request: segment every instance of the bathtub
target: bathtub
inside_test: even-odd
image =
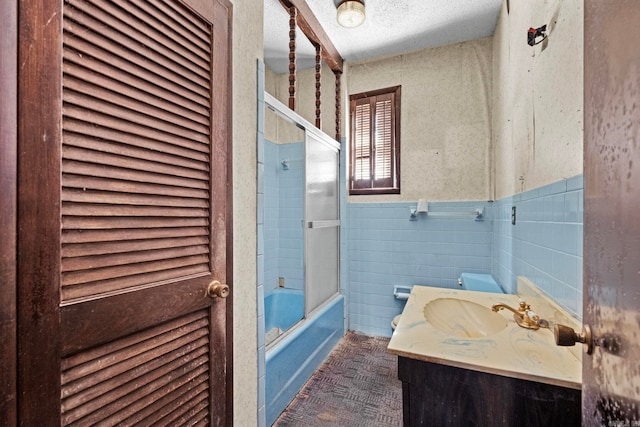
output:
[[[265,297],[264,303],[265,309],[265,331],[268,333],[276,328],[282,331],[286,331],[297,322],[301,320],[304,314],[304,299],[303,292],[299,290],[282,289],[278,289]]]
[[[271,425],[292,400],[344,334],[344,296],[336,295],[313,313],[310,317],[302,321],[266,349],[265,381],[266,417],[267,425]],[[272,294],[265,298],[265,323],[267,332],[269,327],[279,327],[274,311],[268,315],[267,304],[267,298],[281,298]],[[284,295],[283,301],[290,300],[291,295]],[[274,294],[282,292],[289,293],[293,291],[277,290]],[[281,313],[288,309],[277,311]]]

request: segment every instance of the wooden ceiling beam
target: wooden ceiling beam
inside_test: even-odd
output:
[[[297,22],[300,29],[313,44],[322,46],[322,58],[334,73],[342,73],[343,69],[343,59],[313,13],[305,0],[280,0],[280,2],[286,10],[293,6],[298,10]]]

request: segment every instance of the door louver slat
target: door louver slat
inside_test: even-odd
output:
[[[175,197],[170,197],[154,195],[126,194],[113,192],[114,193],[83,190],[69,190],[63,189],[62,193],[65,201],[70,202],[79,202],[99,204],[99,203],[110,204],[115,203],[125,205],[139,205],[168,207],[177,206],[191,208],[205,209],[209,206],[206,202],[200,199],[195,199]]]
[[[117,131],[129,133],[130,137],[149,138],[153,138],[158,141],[163,142],[192,150],[196,152],[207,153],[206,145],[199,141],[190,140],[189,138],[177,136],[169,133],[163,132],[157,129],[143,126],[106,115],[99,111],[93,111],[65,103],[64,108],[65,122],[68,119],[76,119],[80,121],[88,121],[93,125]],[[100,137],[101,128],[95,129],[95,137]]]
[[[143,171],[166,175],[172,175],[204,181],[209,176],[208,172],[200,169],[192,169],[143,159],[127,157],[106,152],[89,150],[72,146],[67,146],[66,141],[63,150],[63,157],[67,160],[75,160],[94,164],[115,166],[122,169],[142,170]],[[149,156],[155,155],[150,152]],[[105,147],[105,151],[109,149]],[[103,143],[103,146],[108,145]]]
[[[110,266],[106,267],[95,268],[85,271],[67,271],[62,278],[62,283],[63,287],[72,285],[85,284],[90,285],[90,282],[97,282],[102,280],[115,279],[119,278],[119,281],[111,281],[115,285],[125,282],[121,278],[128,276],[136,276],[143,281],[144,277],[139,276],[145,273],[154,272],[167,271],[168,276],[170,269],[197,264],[204,264],[209,259],[203,255],[195,255],[183,257],[163,258],[155,261],[139,262],[134,264]],[[104,289],[100,289],[102,292],[113,291],[104,284]],[[62,288],[65,294],[73,291],[71,290]],[[99,282],[92,287],[102,287]]]
[[[94,229],[115,230],[118,234],[113,234],[114,240],[125,238],[134,229],[148,229],[162,227],[207,227],[209,224],[207,218],[109,218],[95,217],[91,218],[85,217],[73,217],[65,216],[63,219],[63,227],[71,232]]]
[[[74,64],[93,70],[93,74],[108,76],[120,82],[156,95],[160,98],[171,102],[175,105],[180,105],[197,113],[206,115],[209,107],[209,94],[195,92],[191,89],[196,89],[188,82],[168,80],[172,76],[164,70],[156,70],[152,72],[146,69],[139,69],[138,64],[134,65],[131,61],[137,58],[126,51],[116,52],[123,56],[118,56],[113,52],[118,48],[117,44],[106,39],[100,40],[85,40],[69,32],[73,30],[73,26],[67,24],[65,36],[65,44],[67,49],[63,52],[65,62],[64,67]],[[145,62],[145,58],[139,58],[137,63]]]
[[[182,412],[198,406],[209,398],[208,389],[209,368],[207,354],[209,346],[207,312],[203,311],[188,315],[114,342],[68,357],[62,361],[62,425],[86,425],[97,423],[104,425],[127,425],[161,419],[183,405]]]
[[[117,401],[123,398],[136,399],[157,388],[166,385],[166,381],[172,380],[176,373],[183,375],[197,368],[201,369],[203,364],[207,363],[206,352],[206,339],[198,343],[197,350],[187,354],[180,352],[171,353],[153,360],[158,362],[144,367],[150,371],[142,378],[136,376],[134,381],[128,381],[124,385],[119,383],[122,379],[118,377],[114,378],[86,391],[64,401],[63,410],[68,412],[67,418],[69,421],[81,418],[89,414],[96,413],[102,409],[107,411],[121,402]],[[132,376],[145,373],[132,372]],[[139,390],[141,385],[145,386],[145,390]],[[112,391],[104,393],[103,389]],[[167,358],[170,362],[166,362]]]
[[[63,174],[83,175],[91,177],[101,177],[106,178],[119,179],[126,183],[128,181],[157,184],[165,184],[170,186],[191,188],[194,189],[209,189],[207,182],[173,176],[156,174],[138,170],[121,168],[89,163],[77,162],[69,160],[63,160],[62,165]]]
[[[152,362],[153,355],[145,352],[166,346],[164,353],[168,353],[186,342],[197,342],[204,334],[202,328],[207,324],[201,313],[193,313],[160,326],[151,328],[136,334],[63,359],[61,382],[64,387],[62,395],[65,399],[101,382],[109,380],[139,365]],[[188,338],[193,332],[198,335]],[[143,359],[133,359],[136,357],[143,357]],[[180,343],[176,341],[183,339]],[[192,351],[194,347],[187,351]]]
[[[207,407],[207,402],[201,401],[199,402],[194,399],[188,404],[181,407],[173,413],[166,416],[163,420],[168,426],[180,426],[187,425],[192,426],[203,425],[207,425],[205,421],[206,413],[202,410]]]
[[[202,209],[176,208],[170,207],[142,206],[94,204],[85,203],[68,203],[65,199],[61,210],[63,216],[96,216],[111,217],[115,216],[128,217],[206,217],[208,216],[207,210]],[[72,202],[72,200],[67,201]]]
[[[98,149],[97,147],[103,140],[112,143],[108,146],[116,153],[126,155],[126,150],[145,150],[148,155],[163,156],[174,160],[170,163],[199,169],[208,170],[207,163],[209,159],[206,152],[196,151],[200,147],[196,145],[184,148],[171,143],[155,140],[129,133],[97,126],[96,124],[89,125],[85,122],[77,122],[68,117],[65,123],[65,130],[68,137],[68,144],[73,145],[76,140],[80,140],[80,146],[88,148]],[[76,135],[87,136],[91,136],[98,139],[95,142],[86,138],[79,139]]]
[[[103,19],[108,19],[112,27],[128,35],[142,45],[167,58],[177,64],[184,62],[198,67],[192,67],[192,71],[202,77],[205,82],[210,71],[206,53],[201,51],[199,47],[191,43],[188,39],[175,32],[171,25],[167,26],[166,23],[158,23],[135,4],[142,4],[142,1],[132,2],[114,2],[110,0],[92,0],[96,7],[93,11],[100,17],[104,11]],[[176,42],[175,38],[181,39]],[[184,45],[188,45],[185,49]]]
[[[138,159],[142,159],[156,163],[166,164],[184,167],[188,170],[193,169],[208,172],[206,160],[188,158],[183,158],[177,153],[168,153],[155,150],[153,143],[146,147],[140,147],[136,144],[137,140],[130,140],[125,142],[117,141],[96,140],[85,137],[92,134],[82,133],[73,133],[67,129],[65,133],[65,143],[67,147],[74,147],[81,150],[83,149],[116,155],[128,158]],[[168,147],[164,143],[163,148]],[[184,150],[172,150],[175,151],[186,151]]]
[[[151,116],[159,118],[177,125],[190,127],[193,122],[201,124],[199,131],[203,133],[208,132],[208,120],[206,116],[201,116],[187,109],[176,106],[143,91],[131,86],[121,84],[111,76],[103,77],[91,71],[90,82],[82,81],[88,77],[87,70],[67,63],[63,71],[70,78],[66,78],[66,88],[90,95],[98,100],[133,110],[140,111]],[[118,95],[126,92],[126,96]]]
[[[191,94],[198,103],[208,107],[210,95],[198,82],[194,82],[192,78],[178,75],[181,70],[177,67],[172,67],[171,61],[163,61],[159,64],[149,58],[148,52],[141,48],[139,52],[131,52],[127,50],[118,50],[122,44],[130,42],[125,36],[115,34],[114,41],[107,37],[101,37],[94,33],[78,34],[71,31],[79,29],[70,24],[65,26],[65,36],[70,32],[96,50],[101,50],[92,46],[99,46],[103,48],[112,48],[107,55],[100,55],[105,60],[109,60],[109,56],[113,56],[114,66],[123,65],[122,70],[137,76],[137,67],[132,65],[131,63],[144,67],[140,72],[142,76],[162,87],[165,83],[178,94]],[[74,53],[71,48],[75,42],[71,36],[71,41],[65,54],[65,59],[72,55],[82,55],[82,51]],[[98,22],[87,22],[88,26],[95,25],[91,28],[101,29]]]
[[[179,2],[125,2],[69,0],[64,3],[63,30],[63,123],[61,212],[62,216],[61,301],[65,304],[126,291],[131,288],[151,286],[210,272],[210,171],[208,165],[210,159],[211,27]]]
[[[173,228],[150,229],[140,230],[122,230],[131,242],[140,239],[161,239],[177,237],[184,238],[188,238],[191,236],[204,236],[208,238],[206,229],[195,227],[190,228],[177,227]],[[85,230],[66,233],[62,242],[65,246],[64,250],[73,246],[70,244],[79,243],[108,242],[119,242],[123,239],[111,230]],[[85,245],[85,247],[90,247],[90,245]]]
[[[137,275],[135,271],[128,270],[123,272],[121,277],[110,272],[112,278],[91,277],[91,281],[86,281],[69,287],[70,283],[66,283],[64,298],[68,301],[91,299],[91,295],[96,295],[95,289],[99,287],[101,296],[109,296],[116,293],[123,288],[132,287],[143,287],[153,282],[164,283],[191,276],[194,277],[208,272],[208,268],[204,264],[201,258],[182,260],[181,266],[174,268],[174,263],[170,264],[166,262],[159,262],[149,266],[143,265]],[[118,273],[123,269],[113,269]],[[193,265],[188,265],[189,261]],[[157,267],[154,271],[152,267]]]
[[[185,14],[183,9],[177,8],[171,4],[163,3],[154,4],[154,6],[158,11],[156,12],[147,6],[146,2],[140,2],[139,7],[143,8],[149,13],[155,16],[159,16],[160,13],[177,26],[183,28],[184,33],[188,34],[192,37],[186,36],[194,43],[202,43],[206,44],[205,50],[210,50],[209,44],[211,39],[211,31],[209,27],[201,22],[192,20],[191,17]],[[199,42],[193,38],[198,38]]]
[[[72,105],[80,107],[84,110],[90,110],[96,112],[100,112],[113,118],[136,125],[170,134],[176,136],[197,141],[203,144],[208,143],[208,134],[199,133],[200,124],[196,124],[199,128],[194,130],[166,122],[156,117],[149,112],[132,109],[127,109],[114,104],[97,99],[87,92],[77,92],[69,87],[65,87],[63,98],[64,105]],[[66,112],[63,106],[63,113],[67,113]]]
[[[147,249],[160,249],[178,247],[195,246],[199,245],[205,247],[208,243],[208,238],[205,236],[197,236],[193,237],[186,237],[159,239],[139,240],[107,242],[101,242],[93,244],[85,244],[65,245],[62,252],[62,257],[83,257],[95,255],[122,253],[129,252],[138,248],[143,247]]]
[[[209,70],[208,58],[210,57],[210,50],[207,38],[203,39],[195,38],[190,36],[188,28],[180,28],[178,23],[174,21],[171,25],[167,26],[166,23],[172,21],[171,17],[164,14],[157,8],[149,5],[143,1],[135,2],[121,2],[116,5],[120,7],[130,16],[134,15],[145,22],[145,24],[151,28],[162,28],[166,32],[162,34],[155,33],[154,37],[159,35],[172,40],[174,42],[168,46],[174,49],[187,59],[192,58],[194,62],[198,62],[203,69]],[[188,50],[182,47],[188,45]],[[125,15],[125,19],[129,16]]]
[[[62,380],[65,387],[61,396],[65,399],[65,408],[71,408],[82,405],[82,400],[73,400],[71,396],[84,397],[85,402],[100,395],[89,392],[97,385],[106,382],[117,382],[120,375],[126,374],[133,378],[147,374],[163,365],[194,351],[206,344],[206,324],[202,318],[195,321],[165,330],[160,334],[131,344],[116,351],[105,351],[77,366],[71,363],[67,364],[68,370],[63,371]],[[98,349],[109,349],[109,345]],[[161,354],[158,358],[154,353]],[[70,405],[74,401],[77,405]]]
[[[106,255],[105,254],[83,257],[79,256],[64,258],[62,265],[63,270],[70,272],[76,272],[81,270],[98,269],[105,269],[111,267],[151,262],[161,260],[171,260],[180,257],[188,257],[205,254],[209,251],[206,245],[200,246],[176,247],[169,249],[161,249],[151,250],[147,248],[128,253],[118,253]]]
[[[187,198],[194,198],[201,199],[206,197],[207,193],[205,189],[197,189],[145,183],[120,181],[115,179],[101,178],[67,174],[65,184],[70,188],[83,189],[83,191],[97,190],[132,193],[144,195],[150,195],[173,196]]]
[[[104,152],[108,149],[108,145],[104,147],[102,152],[67,146],[65,146],[62,153],[66,161],[71,160],[75,160],[84,164],[92,165],[114,166],[120,170],[124,170],[128,169],[161,175],[165,175],[186,178],[191,178],[200,181],[205,181],[209,174],[205,171],[198,169],[189,168],[146,160],[116,155]],[[155,177],[149,179],[149,182],[155,182]],[[88,173],[84,175],[92,175]]]
[[[186,378],[175,381],[170,385],[175,386],[181,386],[173,391],[172,395],[166,395],[160,399],[155,400],[153,404],[128,418],[124,423],[139,425],[151,425],[160,420],[169,412],[173,409],[182,405],[182,402],[186,402],[194,400],[202,393],[206,391],[208,376],[204,375],[194,378]],[[160,393],[156,393],[155,397],[159,397]],[[197,384],[196,388],[193,384]]]
[[[132,20],[128,23],[123,22],[86,1],[78,0],[71,0],[65,9],[65,17],[76,24],[91,29],[96,35],[113,41],[133,52],[143,58],[147,58],[157,65],[180,75],[185,81],[190,81],[194,91],[203,93],[208,89],[207,73],[200,65],[179,55],[165,46],[173,44],[171,40],[139,20]],[[109,2],[103,1],[95,1],[102,7],[109,8]]]

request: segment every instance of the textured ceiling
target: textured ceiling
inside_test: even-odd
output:
[[[344,59],[349,62],[403,53],[431,47],[439,46],[491,36],[494,32],[502,0],[365,0],[366,20],[362,25],[354,29],[347,29],[339,26],[336,20],[336,0],[305,0]],[[277,73],[285,73],[288,69],[288,54],[289,32],[288,15],[278,0],[264,0],[264,51],[265,63]],[[304,35],[298,29],[297,42],[297,63],[299,69],[311,68],[314,63],[315,51]]]

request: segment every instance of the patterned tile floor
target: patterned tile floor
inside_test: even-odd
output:
[[[366,336],[348,332],[338,344],[326,360],[303,387],[296,397],[275,422],[276,427],[302,426],[307,427],[321,426],[350,427],[396,427],[402,425],[402,398],[401,383],[397,378],[397,357],[387,352],[388,338]]]

